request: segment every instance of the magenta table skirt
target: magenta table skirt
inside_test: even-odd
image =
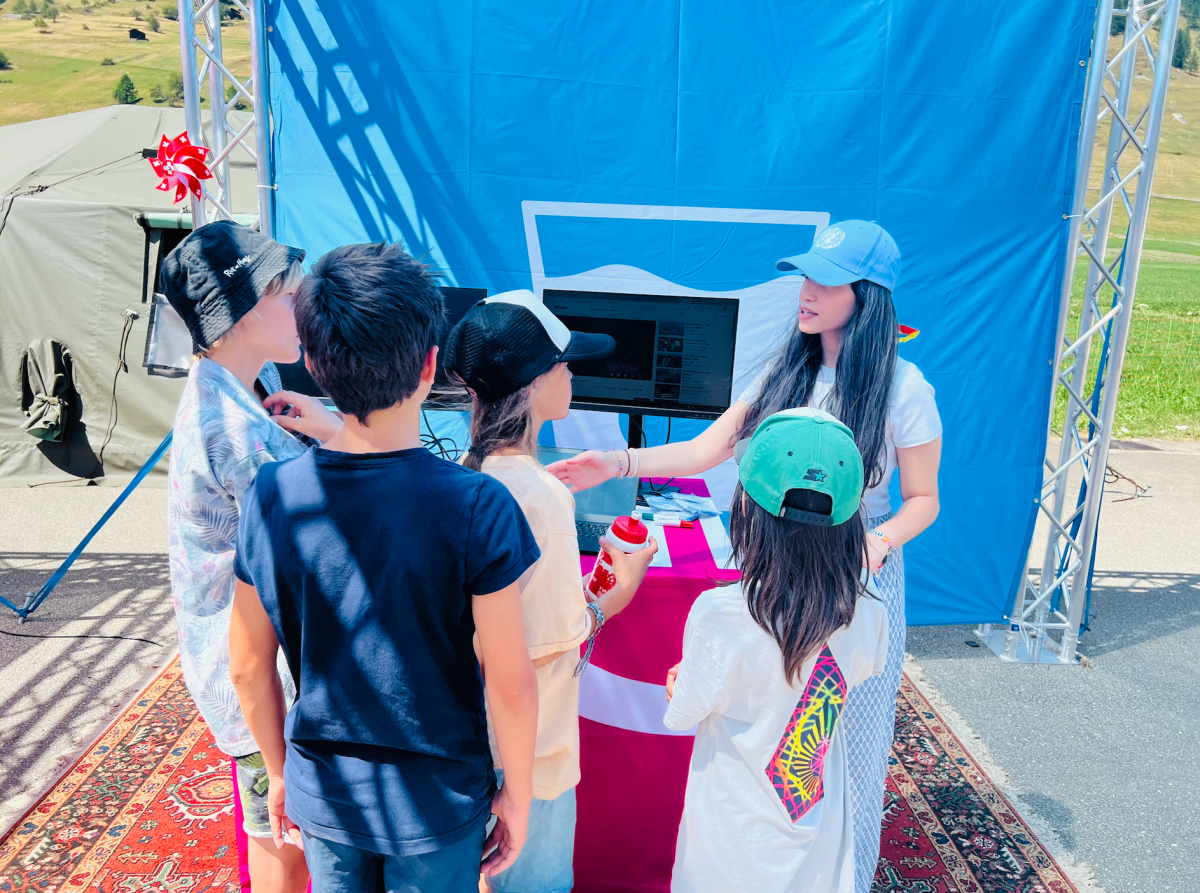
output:
[[[690,607],[698,594],[717,585],[716,581],[737,579],[737,573],[717,567],[727,554],[728,541],[718,519],[713,518],[691,529],[665,528],[663,532],[671,555],[671,568],[652,568],[629,608],[609,622],[596,640],[591,667],[581,680],[580,719],[582,780],[577,790],[578,817],[574,858],[576,892],[668,891],[692,747],[693,735],[672,733],[661,722],[666,706],[664,684],[667,670],[680,660],[684,627]],[[708,495],[701,480],[676,480],[684,492]],[[589,571],[595,557],[582,555],[583,571]]]

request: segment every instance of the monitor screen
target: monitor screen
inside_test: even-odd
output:
[[[448,287],[440,288],[443,295],[447,310],[447,320],[444,329],[439,338],[439,359],[435,382],[435,389],[449,384],[441,364],[441,357],[444,353],[445,343],[449,330],[458,322],[475,303],[487,297],[487,290],[480,288]],[[302,356],[300,361],[294,364],[279,364],[278,368],[284,389],[296,391],[318,397],[324,397],[322,390],[305,367]],[[443,398],[440,402],[452,402]],[[438,404],[438,400],[434,398],[433,403]]]
[[[586,292],[545,289],[543,303],[573,331],[612,334],[617,344],[615,352],[604,360],[572,363],[573,406],[579,408],[715,419],[730,406],[739,303],[737,299]]]
[[[469,403],[469,398],[460,393],[452,397],[440,392],[444,389],[454,387],[457,391],[457,386],[452,385],[447,374],[442,366],[446,342],[450,329],[461,320],[468,310],[481,300],[487,297],[487,290],[482,288],[453,287],[443,286],[441,290],[446,304],[447,316],[445,326],[438,341],[439,349],[438,364],[433,391],[425,404],[427,408],[436,408],[442,406],[459,409],[463,408],[463,404]]]

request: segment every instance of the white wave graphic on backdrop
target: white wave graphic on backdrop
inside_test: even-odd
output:
[[[675,283],[643,269],[625,264],[607,265],[573,275],[550,277],[545,275],[536,220],[538,216],[559,216],[606,219],[644,219],[814,226],[814,234],[829,223],[829,213],[817,212],[527,201],[522,203],[533,290],[541,298],[544,288],[636,294],[734,298],[740,301],[732,394],[734,400],[752,380],[772,351],[781,343],[795,318],[801,277],[793,274],[782,275],[742,289],[727,291],[701,290]],[[616,413],[573,411],[567,419],[553,423],[558,446],[603,449],[623,447],[625,443]],[[719,507],[727,509],[736,479],[736,465],[730,460],[702,475]]]

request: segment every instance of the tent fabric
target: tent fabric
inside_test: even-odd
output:
[[[22,407],[27,417],[20,427],[23,431],[40,440],[58,442],[63,441],[74,390],[71,355],[69,349],[51,339],[42,338],[34,340],[22,358],[21,379]]]
[[[0,486],[101,475],[129,476],[143,464],[171,428],[183,381],[151,376],[135,362],[118,378],[119,422],[104,455],[105,469],[99,467],[96,454],[106,429],[124,311],[128,307],[140,313],[130,336],[131,356],[141,356],[149,314],[143,287],[147,233],[134,219],[139,213],[176,214],[186,205],[172,205],[171,195],[155,189],[159,181],[142,155],[143,148],[156,147],[163,133],[172,137],[185,130],[183,110],[123,105],[0,127],[0,315]],[[43,338],[58,342],[71,352],[80,404],[74,430],[62,444],[37,441],[23,430],[21,361],[30,342]],[[237,149],[231,156],[235,213],[257,214],[257,190],[253,161]],[[237,112],[234,123],[240,128],[249,116]],[[165,472],[166,459],[156,471]]]
[[[895,294],[900,320],[922,332],[900,349],[933,383],[945,426],[941,518],[906,550],[910,623],[998,621],[1012,601],[1032,531],[1044,452],[1055,328],[1086,68],[1095,9],[1092,0],[993,4],[872,0],[855,4],[684,0],[564,3],[547,0],[449,0],[427,4],[274,0],[267,4],[271,103],[276,128],[276,234],[315,258],[333,245],[396,238],[443,270],[451,284],[500,290],[554,287],[739,297],[735,395],[793,323],[798,281],[773,270],[776,259],[806,251],[821,220],[876,219],[898,240],[905,270]],[[601,416],[555,426],[560,446],[602,445],[621,436],[617,416]],[[705,423],[674,419],[671,437],[689,437]],[[650,443],[663,442],[666,420],[647,419]]]

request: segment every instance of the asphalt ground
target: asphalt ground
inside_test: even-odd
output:
[[[1108,486],[1102,520],[1090,630],[1080,642],[1088,667],[1006,665],[984,648],[971,647],[975,630],[963,627],[912,628],[909,633],[910,670],[935,697],[963,739],[1076,879],[1091,880],[1106,893],[1192,893],[1200,887],[1200,664],[1200,548],[1195,547],[1195,516],[1200,505],[1200,448],[1170,447],[1170,451],[1113,451],[1109,464],[1150,491],[1135,500],[1128,480]],[[166,563],[165,491],[153,480],[122,507],[44,606],[23,626],[0,608],[0,830],[15,821],[176,651]],[[0,488],[0,592],[13,601],[39,586],[118,494],[119,487]]]
[[[137,490],[93,541],[89,549],[26,624],[18,624],[14,614],[0,605],[0,832],[16,821],[177,651],[166,556],[165,489]],[[38,589],[121,491],[116,487],[80,487],[0,488],[0,594],[20,605],[26,592]]]
[[[1194,893],[1200,889],[1200,553],[1195,532],[1200,504],[1200,450],[1174,447],[1174,451],[1112,451],[1108,464],[1150,490],[1132,501],[1133,484],[1123,480],[1107,486],[1099,534],[1090,628],[1081,639],[1078,651],[1087,658],[1086,667],[1016,665],[1001,662],[988,648],[967,645],[977,640],[972,627],[910,628],[907,649],[927,681],[964,722],[967,747],[991,757],[1019,810],[1067,861],[1079,863],[1072,874],[1093,879],[1106,893]]]

